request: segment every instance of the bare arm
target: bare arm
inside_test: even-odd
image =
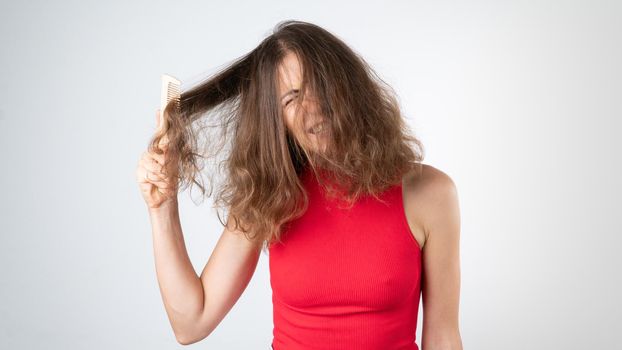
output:
[[[423,249],[423,274],[422,289],[423,313],[422,350],[463,350],[459,326],[460,265],[459,258],[460,217],[457,191],[451,178],[441,171],[426,164],[418,189],[421,203],[425,203],[420,209],[419,215],[426,237],[426,242]]]
[[[255,270],[260,253],[261,245],[253,244],[239,232],[225,229],[211,255],[200,277],[196,273],[187,254],[176,201],[170,204],[149,211],[152,225],[156,271],[160,290],[168,317],[178,342],[185,345],[194,343],[208,336],[217,326],[233,306],[247,286]]]

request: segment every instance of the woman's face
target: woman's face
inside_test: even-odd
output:
[[[330,126],[325,117],[321,115],[316,100],[314,96],[310,96],[308,90],[303,102],[300,102],[299,90],[302,77],[302,71],[296,56],[294,53],[290,52],[284,58],[279,68],[279,85],[278,102],[282,110],[285,124],[292,135],[296,138],[297,142],[310,151],[323,152],[327,144],[327,131]]]

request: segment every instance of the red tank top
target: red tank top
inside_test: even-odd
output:
[[[402,184],[394,185],[379,196],[385,203],[380,202],[372,196],[361,197],[350,210],[339,206],[340,201],[327,197],[312,171],[307,168],[300,176],[309,196],[309,207],[302,217],[292,221],[282,236],[282,242],[271,245],[269,249],[269,265],[273,307],[273,333],[272,348],[276,350],[347,349],[419,350],[415,340],[421,287],[422,259],[421,250],[406,221],[402,199]]]

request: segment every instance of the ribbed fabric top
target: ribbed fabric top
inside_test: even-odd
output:
[[[421,250],[410,229],[404,213],[401,183],[392,187],[379,196],[387,203],[382,203],[372,196],[361,197],[350,210],[339,207],[340,200],[327,197],[312,171],[306,168],[301,177],[309,196],[309,207],[303,216],[291,222],[288,230],[283,232],[282,241],[269,247],[269,263],[274,322],[272,346],[275,350],[349,349],[372,350],[419,350],[415,340],[421,288],[420,282],[422,269]]]

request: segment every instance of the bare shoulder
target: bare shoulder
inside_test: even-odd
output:
[[[444,172],[433,166],[422,163],[421,171],[417,172],[413,170],[405,175],[402,181],[403,185],[403,193],[405,213],[412,231],[420,245],[423,248],[433,230],[431,228],[435,225],[437,220],[445,220],[449,209],[457,207],[457,189],[452,178]]]

